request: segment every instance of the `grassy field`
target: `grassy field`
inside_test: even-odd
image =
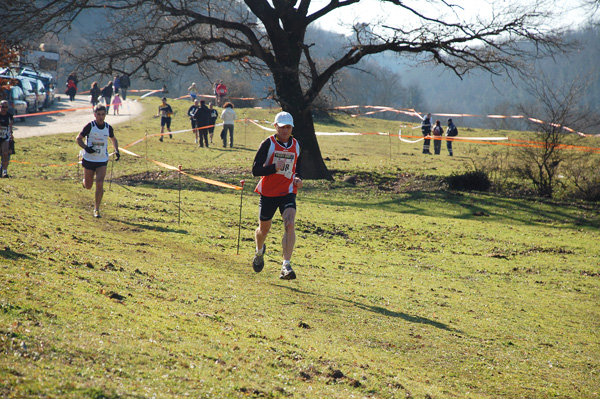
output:
[[[420,144],[406,144],[393,137],[371,135],[318,138],[324,156],[337,181],[307,181],[298,196],[297,243],[292,261],[298,280],[279,281],[282,223],[277,216],[267,243],[266,269],[257,275],[251,269],[258,200],[250,170],[256,148],[268,132],[242,121],[235,126],[235,149],[195,147],[192,132],[180,133],[160,144],[156,136],[128,148],[143,156],[181,168],[188,173],[236,185],[246,180],[244,192],[203,184],[139,158],[123,155],[120,162],[110,165],[100,220],[92,217],[93,193],[81,187],[74,133],[20,140],[9,171],[14,178],[0,180],[0,398],[247,398],[594,398],[600,395],[600,217],[598,204],[511,198],[485,193],[446,191],[438,178],[469,168],[473,161],[490,153],[491,145],[455,144],[455,157],[420,155]],[[318,131],[398,132],[398,123],[342,116],[317,123]],[[151,117],[159,100],[149,98],[145,116],[115,128],[121,148],[157,131],[158,120]],[[185,112],[190,102],[175,102],[174,130],[189,128]],[[237,109],[238,116],[272,120],[276,110]],[[517,132],[465,131],[461,135],[513,135]],[[348,176],[356,176],[356,185],[342,181]]]

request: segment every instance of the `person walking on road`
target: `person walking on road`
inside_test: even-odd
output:
[[[106,108],[106,112],[108,113],[110,108],[112,96],[113,96],[113,85],[112,81],[109,81],[108,84],[101,89],[101,95],[103,98]]]
[[[291,136],[294,123],[292,115],[286,112],[280,112],[275,119],[276,134],[269,137],[262,142],[256,154],[252,169],[253,176],[262,176],[254,192],[260,193],[259,208],[259,225],[255,232],[256,251],[252,263],[254,271],[258,273],[263,270],[266,247],[265,241],[272,225],[272,219],[278,208],[284,221],[284,231],[282,243],[283,251],[283,263],[279,278],[286,280],[296,279],[296,275],[292,268],[290,263],[295,243],[296,194],[298,189],[303,185],[300,168],[300,158],[301,150],[300,145],[296,139]]]
[[[130,80],[127,74],[123,74],[120,78],[120,89],[123,101],[126,101],[128,88],[130,87]]]
[[[101,94],[101,91],[98,85],[97,81],[94,81],[91,86],[90,91],[90,102],[91,102],[93,109],[99,102],[99,98]]]
[[[95,120],[85,125],[76,138],[77,144],[83,149],[82,154],[82,165],[84,169],[83,187],[89,190],[93,187],[95,177],[96,188],[95,193],[95,204],[93,214],[94,218],[100,218],[100,207],[104,191],[103,185],[106,174],[109,156],[108,149],[108,140],[110,139],[115,151],[115,159],[117,162],[120,158],[118,143],[112,127],[104,121],[107,114],[107,106],[100,104],[95,107],[94,112]]]

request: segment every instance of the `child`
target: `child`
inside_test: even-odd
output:
[[[112,101],[113,111],[113,115],[118,115],[119,113],[119,107],[121,106],[122,102],[122,101],[118,93],[116,94],[115,94],[113,99]]]

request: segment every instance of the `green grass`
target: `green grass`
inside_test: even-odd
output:
[[[422,157],[418,145],[407,145],[386,136],[324,137],[318,138],[329,168],[335,171],[336,182],[307,181],[298,198],[297,243],[292,261],[299,279],[289,282],[279,280],[282,222],[277,216],[268,239],[265,271],[256,275],[250,267],[258,201],[250,168],[258,143],[268,134],[252,125],[236,124],[236,149],[194,147],[192,133],[182,133],[160,144],[155,137],[129,149],[197,175],[234,184],[246,179],[241,216],[241,254],[237,255],[240,192],[206,185],[183,176],[180,214],[178,174],[126,155],[111,167],[113,179],[104,196],[102,220],[92,219],[93,193],[80,187],[80,170],[68,164],[77,160],[73,133],[18,141],[18,154],[10,170],[14,178],[0,180],[0,396],[10,398],[223,398],[227,397],[386,398],[595,398],[600,390],[599,376],[600,224],[598,204],[504,198],[494,194],[446,192],[434,179],[467,168],[473,160],[490,152],[486,145],[456,144],[457,157]],[[340,116],[335,123],[317,124],[318,131],[397,131],[397,123]],[[158,130],[151,105],[143,118],[115,128],[122,147]],[[189,128],[184,113],[189,103],[173,102],[178,113],[172,130]],[[241,110],[237,114],[272,120],[275,110]],[[357,185],[342,182],[342,176],[358,176]],[[430,176],[433,183],[414,182],[413,176]],[[507,133],[473,131],[465,134],[482,135]]]

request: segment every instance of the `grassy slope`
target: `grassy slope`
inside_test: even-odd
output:
[[[277,217],[267,242],[268,252],[265,270],[257,275],[250,268],[258,198],[252,192],[256,179],[248,175],[255,149],[267,132],[240,122],[236,127],[236,149],[196,149],[191,133],[179,134],[161,144],[155,137],[130,149],[198,175],[236,184],[246,178],[243,202],[240,254],[236,256],[240,194],[182,178],[180,225],[178,176],[150,163],[124,155],[113,168],[114,181],[105,195],[102,220],[91,218],[93,192],[82,190],[77,168],[68,165],[76,155],[74,133],[19,141],[17,160],[31,163],[10,165],[14,179],[1,181],[0,310],[0,397],[102,398],[181,397],[371,397],[460,398],[465,397],[588,398],[598,396],[600,267],[598,243],[598,206],[500,198],[491,194],[455,193],[434,189],[400,192],[340,182],[344,175],[367,177],[383,188],[416,174],[447,175],[471,162],[461,154],[486,155],[488,147],[467,144],[455,145],[457,156],[422,157],[418,147],[380,136],[320,137],[321,150],[338,177],[338,182],[307,182],[299,197],[296,250],[292,261],[299,277],[290,283],[278,280],[282,223]],[[323,131],[397,131],[397,124],[382,121],[341,118],[317,127]],[[155,100],[144,119],[116,128],[121,147],[155,131],[158,120],[151,118]],[[173,102],[178,112],[173,129],[186,129],[185,110],[190,103]],[[238,115],[272,119],[271,111],[238,110]]]

